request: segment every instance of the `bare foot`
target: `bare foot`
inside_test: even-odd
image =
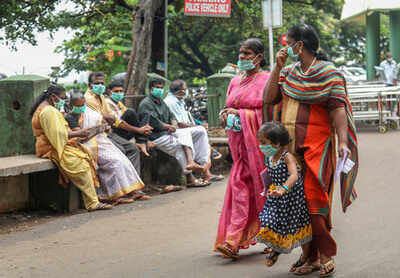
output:
[[[204,171],[205,169],[204,167],[196,163],[190,163],[192,164],[188,164],[186,167],[187,170],[196,171]]]
[[[146,156],[150,156],[150,155],[147,151],[146,145],[137,143],[136,145]]]

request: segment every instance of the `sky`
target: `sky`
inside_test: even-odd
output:
[[[37,46],[33,46],[28,43],[24,43],[20,42],[16,44],[17,51],[14,51],[9,47],[0,43],[0,73],[6,74],[8,76],[25,73],[26,74],[34,74],[44,76],[48,76],[51,72],[51,67],[56,66],[60,66],[65,58],[63,53],[55,53],[54,51],[57,46],[62,44],[63,40],[67,40],[73,37],[72,32],[66,29],[61,29],[53,34],[53,39],[51,39],[48,32],[36,33]],[[84,81],[88,75],[84,73],[80,74],[72,73],[65,78],[59,80],[60,83],[71,83],[75,80]],[[73,9],[74,5],[66,0],[56,7],[56,11]]]
[[[0,44],[0,72],[10,76],[17,74],[22,74],[24,70],[26,74],[34,74],[46,76],[51,73],[51,66],[61,66],[65,56],[61,53],[55,53],[54,49],[64,41],[62,40],[72,38],[72,34],[65,28],[54,33],[53,39],[51,39],[48,32],[40,33],[36,33],[37,45],[33,46],[28,43],[16,43],[17,51],[13,51],[7,46]],[[78,74],[73,73],[63,81],[71,82],[75,79],[80,79]]]

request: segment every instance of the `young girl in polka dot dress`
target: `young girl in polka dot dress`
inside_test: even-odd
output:
[[[302,246],[304,255],[306,254],[312,238],[311,220],[306,202],[300,170],[297,166],[295,157],[287,151],[287,146],[290,141],[289,133],[284,126],[277,122],[267,122],[261,126],[257,134],[261,150],[265,156],[265,164],[269,175],[272,181],[271,185],[266,185],[265,194],[267,198],[264,209],[260,213],[259,218],[261,222],[261,229],[257,237],[257,241],[265,244],[267,248],[271,251],[267,256],[265,262],[266,266],[273,266],[281,253],[289,253],[296,247]]]

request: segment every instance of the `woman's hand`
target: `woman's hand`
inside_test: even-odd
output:
[[[230,108],[229,107],[226,111],[227,114],[230,115],[228,114],[233,114],[239,116],[240,116],[240,111],[236,109]]]
[[[279,66],[281,68],[285,65],[288,57],[287,51],[287,47],[283,48],[276,54],[276,60],[277,66]]]
[[[153,129],[150,125],[148,125],[148,124],[138,129],[140,130],[139,132],[140,134],[148,136],[149,135],[152,133]]]
[[[344,154],[346,153],[348,158],[349,155],[350,157],[351,152],[347,144],[348,143],[339,143],[338,152],[340,158],[344,158]]]
[[[226,126],[227,120],[227,116],[228,114],[226,113],[227,109],[223,109],[219,114],[219,116],[220,122],[222,127],[225,128]]]

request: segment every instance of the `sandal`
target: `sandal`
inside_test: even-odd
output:
[[[276,263],[280,254],[279,252],[273,251],[266,256],[266,258],[264,262],[266,266],[271,267]]]
[[[165,186],[161,192],[160,193],[160,194],[164,194],[178,191],[180,191],[184,188],[182,186],[170,185],[166,186]]]
[[[137,192],[133,192],[131,195],[133,199],[133,200],[137,201],[135,200],[145,201],[143,200],[148,200],[152,198],[151,196],[145,194],[144,192],[140,191],[135,191]]]
[[[331,276],[336,273],[336,269],[333,258],[324,264],[321,263],[320,265],[320,277],[327,277]],[[323,270],[326,271],[325,274],[323,274],[321,273]],[[330,265],[331,266],[333,266],[332,269],[329,270]]]
[[[211,183],[204,180],[204,181],[200,179],[195,179],[193,183],[187,184],[187,186],[188,188],[193,187],[204,187],[210,185]]]
[[[220,252],[226,258],[238,259],[239,257],[239,256],[238,252],[235,252],[226,242],[224,245],[220,245],[216,246],[216,250]]]
[[[269,254],[273,251],[272,248],[268,248],[268,247],[264,249],[262,253],[265,254]]]
[[[98,210],[108,210],[113,208],[113,206],[112,205],[100,202],[94,209],[87,210],[90,212],[92,212]]]
[[[125,196],[123,197],[122,197],[116,200],[117,203],[120,204],[129,204],[134,202],[136,201],[132,198],[130,198]]]
[[[303,253],[298,260],[293,264],[292,265],[289,271],[289,272],[293,272],[292,273],[296,271],[297,269],[298,268],[303,266],[307,261],[307,260],[305,257],[303,260]]]
[[[222,181],[225,177],[222,175],[212,175],[210,178],[206,179],[204,180],[208,182]]]
[[[299,267],[293,272],[294,274],[299,276],[306,275],[310,274],[318,270],[320,270],[320,266],[319,262],[309,263],[308,262],[301,266]]]
[[[221,158],[222,158],[222,154],[217,151],[218,150],[213,149],[212,152],[211,157],[213,158],[211,159],[217,160]]]

